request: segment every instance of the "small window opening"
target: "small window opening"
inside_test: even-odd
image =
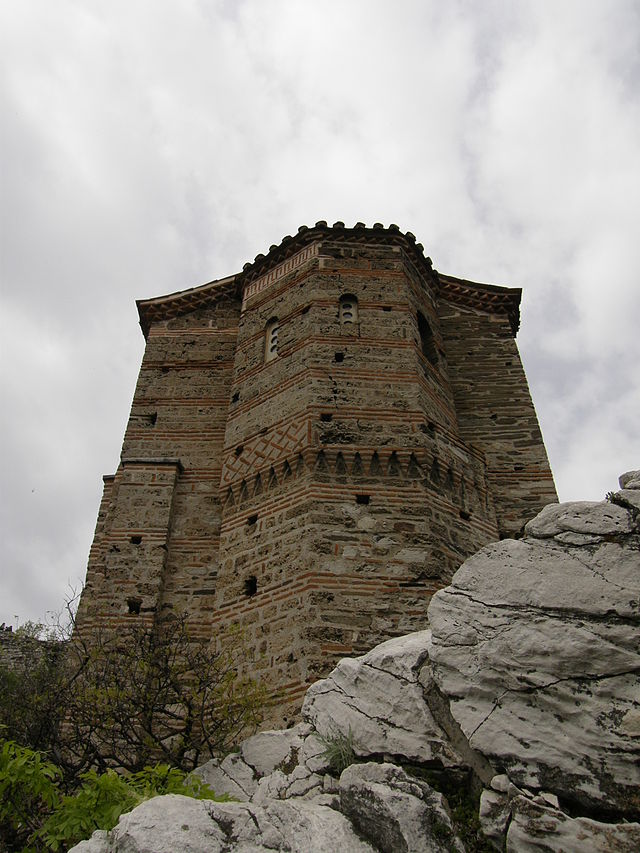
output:
[[[344,352],[337,352],[334,354],[334,358],[335,362],[340,363],[344,361]]]
[[[383,306],[382,310],[385,312],[391,312],[391,306]]]
[[[164,366],[161,368],[161,372],[164,374],[168,373],[170,369],[168,366]]]
[[[142,600],[139,598],[127,598],[128,614],[139,615],[140,613]]]
[[[277,357],[278,353],[279,322],[277,318],[272,318],[267,324],[265,331],[265,363]]]
[[[235,449],[235,453],[236,457],[239,457],[242,453],[244,449],[243,445],[238,445]]]
[[[434,337],[430,326],[423,314],[418,311],[417,316],[418,329],[420,338],[421,349],[423,354],[431,364],[435,365],[438,361],[438,355]]]
[[[251,526],[255,525],[258,519],[258,514],[251,514],[247,519],[247,526]]]
[[[232,403],[238,402],[239,400],[239,396],[240,396],[239,392],[235,392],[232,396]]]
[[[307,305],[302,308],[301,313],[303,315],[308,313],[310,309],[310,305]]]
[[[357,298],[351,294],[340,296],[339,309],[339,320],[342,325],[356,324],[358,321],[358,305]]]
[[[257,592],[257,579],[255,575],[251,575],[245,579],[244,584],[244,595],[248,597],[254,596]]]
[[[140,535],[134,535],[130,537],[130,543],[136,545],[137,545],[141,544],[142,540],[142,536]]]
[[[331,413],[321,413],[320,418],[321,422],[331,422],[333,417]]]
[[[357,494],[356,497],[356,503],[360,505],[368,505],[370,502],[370,496],[367,494]]]
[[[468,521],[470,520],[471,516],[471,515],[468,511],[464,510],[460,510],[459,514],[461,519]]]

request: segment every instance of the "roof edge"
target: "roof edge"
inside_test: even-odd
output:
[[[146,339],[152,322],[162,317],[174,317],[184,312],[194,310],[210,302],[212,298],[227,294],[242,299],[244,288],[267,272],[272,267],[285,261],[310,243],[328,238],[339,242],[358,243],[386,243],[400,246],[430,282],[439,296],[455,303],[482,310],[507,314],[514,337],[518,330],[520,319],[519,310],[521,289],[477,283],[439,273],[433,268],[431,258],[424,255],[424,248],[411,231],[403,232],[395,223],[388,226],[376,222],[370,228],[360,221],[350,228],[340,221],[330,226],[323,219],[311,227],[301,225],[295,235],[286,235],[278,245],[272,245],[267,254],[257,254],[253,261],[245,264],[241,272],[185,290],[149,299],[136,300],[142,330]]]
[[[519,329],[520,321],[520,306],[522,294],[522,289],[475,282],[437,272],[440,283],[440,298],[467,307],[504,314],[508,317],[513,336],[515,337]]]

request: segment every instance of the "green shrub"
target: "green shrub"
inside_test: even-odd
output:
[[[354,763],[356,759],[353,747],[354,741],[354,737],[351,727],[349,727],[348,733],[344,734],[340,730],[336,729],[326,736],[316,735],[323,745],[324,749],[321,755],[328,763],[331,771],[338,777],[344,769]]]
[[[40,753],[21,746],[10,740],[0,740],[0,849],[4,846],[8,850],[17,850],[22,848],[39,828],[45,816],[58,805],[60,798],[58,784],[62,774],[57,767],[43,758]]]
[[[6,740],[0,742],[0,849],[8,851],[56,851],[65,850],[91,835],[96,829],[109,830],[116,825],[121,815],[154,796],[173,793],[200,799],[229,800],[228,796],[219,797],[199,778],[167,765],[148,767],[132,775],[121,775],[110,769],[103,773],[91,770],[81,775],[79,787],[71,794],[63,794],[60,789],[62,775],[60,770],[35,751]]]
[[[36,839],[41,840],[46,848],[52,851],[65,850],[91,835],[97,829],[110,830],[116,825],[121,814],[132,809],[144,799],[129,785],[127,780],[111,769],[100,775],[91,770],[82,775],[82,784],[74,794],[63,796],[35,835]]]

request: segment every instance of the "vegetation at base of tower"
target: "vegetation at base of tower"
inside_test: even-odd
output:
[[[226,634],[220,648],[213,648],[207,640],[193,637],[184,618],[172,618],[150,626],[137,620],[114,631],[101,630],[85,636],[73,631],[72,622],[44,644],[38,641],[36,625],[20,645],[20,657],[7,665],[0,657],[0,721],[6,737],[44,753],[61,768],[67,785],[91,768],[103,772],[112,767],[134,773],[158,761],[188,772],[212,755],[227,753],[239,738],[253,732],[261,722],[267,698],[266,690],[255,680],[238,675],[247,654],[244,638],[237,630]]]
[[[20,746],[11,740],[0,740],[0,850],[34,853],[65,850],[89,836],[97,829],[110,830],[116,825],[120,816],[153,796],[173,793],[201,799],[229,800],[226,795],[219,797],[201,780],[175,768],[159,764],[134,774],[122,775],[111,769],[99,774],[94,769],[82,774],[73,793],[64,793],[62,771],[36,751]]]
[[[63,667],[61,657],[65,645],[59,641],[65,632],[28,621],[15,632],[15,643],[20,653],[19,658],[10,663],[0,654],[0,725],[5,726],[5,734],[18,742],[46,752],[56,743],[64,709],[64,695],[67,689],[62,676]]]
[[[69,759],[78,769],[87,766],[103,769],[116,766],[134,773],[152,761],[160,760],[188,772],[213,754],[227,753],[241,735],[255,730],[261,721],[267,692],[256,680],[241,677],[237,672],[246,654],[242,634],[235,632],[228,636],[222,649],[212,650],[208,641],[193,639],[184,619],[166,620],[153,628],[137,624],[116,633],[99,632],[90,636],[86,642],[75,635],[70,644],[69,657],[73,661],[74,683],[68,699],[67,714],[63,727]]]
[[[354,750],[354,736],[351,727],[349,727],[348,733],[344,734],[337,728],[333,730],[327,736],[315,735],[322,744],[324,748],[321,754],[322,758],[328,763],[331,771],[335,776],[339,777],[343,770],[355,762],[356,758]]]

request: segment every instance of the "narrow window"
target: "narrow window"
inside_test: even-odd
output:
[[[418,332],[419,330],[421,349],[423,354],[431,364],[437,364],[438,360],[437,350],[434,337],[430,326],[423,314],[418,311],[417,316]]]
[[[340,296],[339,309],[339,320],[342,325],[356,324],[358,321],[358,307],[357,298],[350,294]]]
[[[139,598],[127,598],[128,614],[139,615],[140,613],[142,600]]]
[[[278,318],[272,318],[267,324],[265,332],[265,363],[277,357],[278,353],[278,345],[279,323]]]

